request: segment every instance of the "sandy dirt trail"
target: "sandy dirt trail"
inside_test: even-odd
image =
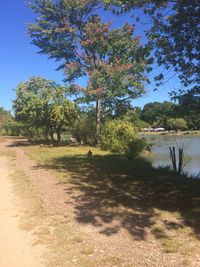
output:
[[[29,232],[23,230],[19,228],[20,212],[20,206],[19,202],[17,198],[12,191],[12,179],[11,177],[12,169],[9,162],[9,158],[4,156],[0,156],[0,267],[40,267],[44,266],[41,260],[41,248],[38,246],[33,246],[33,238]]]

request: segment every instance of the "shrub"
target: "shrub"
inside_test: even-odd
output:
[[[76,139],[79,143],[88,144],[92,145],[94,142],[94,138],[95,126],[93,121],[85,114],[81,116],[80,119],[75,122],[73,127],[71,131],[72,134]]]
[[[147,144],[145,140],[144,139],[140,139],[138,138],[134,140],[128,145],[126,152],[126,155],[128,159],[132,159],[138,156],[143,150],[148,148],[149,149]]]
[[[23,125],[19,123],[14,120],[10,120],[9,122],[4,125],[4,129],[6,133],[6,135],[14,136],[18,136],[25,130],[25,126],[23,126]]]
[[[43,140],[44,134],[44,128],[40,127],[32,127],[31,125],[14,121],[7,125],[7,134],[11,136],[23,136],[31,139],[36,141],[41,140]]]
[[[122,120],[114,120],[107,123],[104,128],[101,135],[101,142],[100,144],[102,149],[106,150],[110,150],[112,152],[126,155],[129,159],[136,157],[144,148],[146,144],[144,140],[139,138],[137,132],[137,131],[130,122]]]

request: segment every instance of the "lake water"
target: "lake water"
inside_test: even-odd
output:
[[[152,147],[153,157],[149,158],[149,159],[154,167],[158,167],[160,166],[164,167],[169,166],[171,167],[171,160],[169,154],[169,146],[184,146],[184,156],[185,160],[184,164],[185,166],[183,171],[193,176],[199,176],[200,178],[200,136],[177,136],[155,135],[151,134],[153,135],[144,135],[144,136],[152,145]]]

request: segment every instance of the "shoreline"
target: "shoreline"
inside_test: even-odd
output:
[[[195,130],[193,131],[188,131],[172,132],[165,131],[161,132],[139,132],[139,134],[152,135],[157,135],[172,136],[199,136],[200,138],[200,130]]]

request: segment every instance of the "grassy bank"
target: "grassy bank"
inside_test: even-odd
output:
[[[61,182],[73,185],[76,190],[80,190],[82,193],[79,205],[76,208],[78,221],[83,222],[86,214],[89,219],[87,223],[93,224],[97,216],[103,221],[116,219],[121,220],[121,224],[130,234],[139,239],[145,239],[145,227],[149,228],[154,236],[161,241],[161,243],[167,252],[176,252],[185,248],[184,239],[190,240],[192,244],[200,239],[200,227],[199,223],[200,215],[200,182],[191,180],[186,177],[175,174],[167,169],[154,169],[149,162],[142,159],[138,159],[133,161],[129,161],[119,156],[113,155],[94,148],[86,147],[65,147],[41,148],[37,146],[28,146],[23,148],[28,155],[42,166],[55,174]],[[86,154],[89,149],[93,150],[93,155],[90,159]],[[130,218],[133,218],[132,222],[127,223]],[[95,217],[92,215],[95,211]]]
[[[161,132],[140,132],[140,134],[151,135],[159,135],[174,136],[200,136],[200,132],[199,130],[189,131],[190,130],[186,131],[172,132],[165,131]]]

